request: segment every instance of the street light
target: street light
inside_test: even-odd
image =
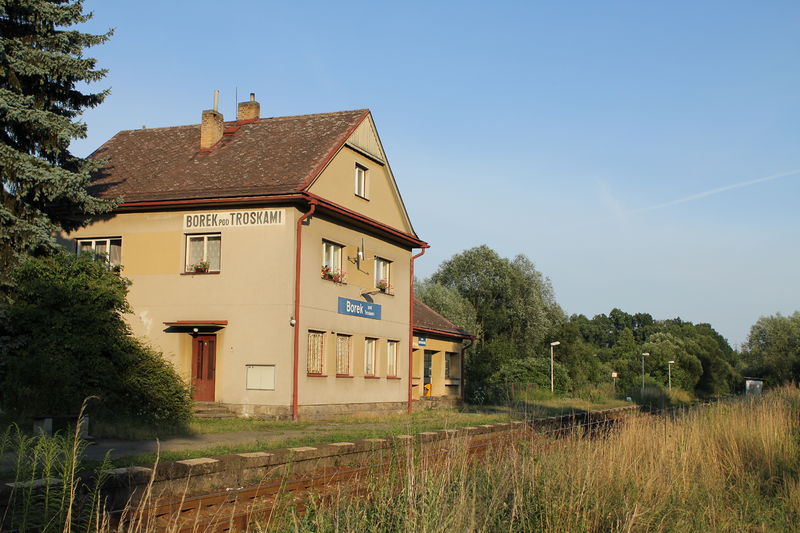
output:
[[[668,377],[669,389],[671,392],[671,365],[676,363],[675,362],[674,360],[670,360],[669,362],[668,360]]]
[[[644,362],[645,356],[649,356],[651,354],[647,353],[642,353],[642,382],[641,391],[642,395],[644,394],[645,380],[645,371]]]
[[[551,393],[554,393],[554,346],[560,345],[560,341],[550,342],[550,346],[551,380]]]

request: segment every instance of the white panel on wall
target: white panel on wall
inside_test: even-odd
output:
[[[275,365],[246,365],[246,388],[249,390],[275,390]]]

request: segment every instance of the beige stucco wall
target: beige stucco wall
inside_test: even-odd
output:
[[[394,184],[387,167],[376,162],[345,146],[333,159],[310,187],[308,191],[406,233],[413,233],[405,215],[405,211],[397,195]],[[367,199],[355,195],[355,167],[356,163],[368,168],[367,189]]]
[[[419,346],[419,337],[415,334],[413,348],[413,366],[412,395],[413,399],[419,399],[423,394],[424,374],[423,370],[425,350],[432,352],[431,379],[431,396],[460,396],[461,386],[460,361],[463,343],[444,338],[426,336],[425,346]],[[451,358],[450,378],[445,378],[445,356]]]
[[[221,209],[151,213],[123,213],[67,235],[67,246],[75,250],[74,239],[121,236],[123,275],[132,281],[128,299],[135,313],[126,317],[135,335],[143,337],[164,354],[187,379],[191,377],[191,336],[186,333],[167,333],[164,322],[182,320],[228,320],[228,326],[217,333],[216,400],[225,403],[289,404],[291,397],[291,375],[292,331],[289,321],[292,314],[293,288],[294,208],[284,208],[284,223],[280,225],[240,227],[207,230],[222,235],[220,274],[184,274],[185,256],[185,234],[196,232],[183,229],[183,215],[187,213],[230,212],[242,209]],[[252,391],[244,388],[247,364],[276,364],[276,385],[274,391]]]
[[[165,322],[184,320],[228,320],[228,325],[217,333],[216,401],[229,404],[291,406],[294,331],[290,323],[294,310],[295,228],[302,211],[285,206],[282,225],[216,228],[207,231],[222,234],[220,273],[216,274],[185,274],[185,234],[197,232],[183,229],[183,215],[195,213],[224,213],[256,209],[210,209],[144,213],[123,213],[67,235],[64,243],[74,251],[76,238],[122,237],[122,273],[132,281],[128,299],[135,312],[127,318],[135,335],[142,337],[164,353],[187,379],[191,377],[191,335],[184,332],[166,332]],[[301,313],[296,327],[300,329],[299,386],[299,405],[346,404],[407,401],[408,373],[409,264],[411,250],[316,215],[303,228],[301,283]],[[343,269],[347,272],[347,284],[337,284],[320,277],[323,238],[344,245]],[[326,377],[309,377],[306,373],[306,346],[308,329],[326,332]],[[339,378],[335,376],[335,333],[353,335],[353,378]],[[246,365],[275,364],[275,391],[246,390]],[[381,320],[338,314],[338,297],[364,301],[370,298],[382,307]],[[379,293],[366,297],[362,293],[374,289],[374,259],[376,255],[391,261],[392,294]],[[376,355],[377,379],[364,378],[364,337],[378,338]],[[397,375],[400,379],[387,378],[386,341],[398,341]],[[346,258],[354,258],[363,240],[367,259],[358,266]]]
[[[315,216],[303,231],[303,263],[301,279],[301,314],[300,318],[301,350],[299,401],[300,405],[312,405],[336,403],[398,402],[407,400],[408,372],[410,250],[355,230],[344,227],[323,217]],[[341,268],[346,272],[346,283],[340,284],[321,278],[323,240],[331,241],[344,246]],[[309,330],[325,332],[325,377],[308,376],[306,371],[307,335]],[[352,335],[352,378],[336,377],[336,333]],[[338,297],[374,303],[381,306],[381,320],[338,313]],[[391,261],[391,274],[392,294],[377,293],[365,297],[364,292],[374,291],[374,259],[375,255]],[[366,337],[377,338],[375,379],[364,378],[364,341]],[[397,359],[397,380],[387,377],[387,340],[399,341]],[[366,258],[357,265],[354,259],[363,239]]]

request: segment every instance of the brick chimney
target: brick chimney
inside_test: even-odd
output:
[[[238,103],[237,112],[237,121],[239,122],[257,120],[260,118],[260,104],[255,99],[255,93],[250,93],[250,101]]]
[[[218,112],[218,101],[219,91],[214,91],[214,109],[202,111],[201,120],[200,145],[201,150],[207,149],[213,146],[219,142],[223,136],[224,124],[224,119],[222,114]]]

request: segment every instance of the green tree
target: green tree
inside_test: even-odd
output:
[[[752,327],[743,348],[742,357],[745,375],[766,378],[771,386],[794,381],[800,381],[800,310],[789,316],[784,316],[779,313],[768,317],[761,317]]]
[[[497,337],[502,337],[529,351],[546,340],[549,331],[557,324],[564,320],[563,312],[556,302],[550,282],[536,270],[534,264],[522,254],[511,260],[500,257],[495,251],[484,245],[463,252],[442,263],[431,278],[433,282],[455,290],[472,304],[476,311],[476,317],[486,341],[490,341]]]
[[[75,415],[87,396],[98,396],[101,400],[95,407],[94,414],[105,420],[125,418],[145,424],[180,424],[189,420],[191,404],[190,389],[162,356],[133,337],[122,315],[130,311],[126,298],[129,281],[108,270],[105,260],[86,254],[77,256],[62,250],[50,256],[27,259],[14,270],[9,315],[9,338],[0,347],[0,405],[3,411],[22,417],[33,415]]]
[[[701,362],[692,352],[697,350],[689,345],[692,341],[681,338],[671,333],[656,333],[650,337],[643,347],[643,352],[651,354],[645,357],[645,374],[656,379],[659,383],[666,385],[668,381],[668,360],[676,361],[671,370],[673,386],[688,391],[693,391],[699,381],[703,371]]]
[[[477,320],[477,313],[472,303],[460,295],[456,290],[428,280],[415,281],[415,296],[423,302],[456,325],[474,336],[479,340],[482,338],[482,329]]]
[[[87,192],[91,172],[97,168],[98,162],[74,156],[68,149],[71,140],[86,137],[86,125],[77,119],[83,110],[100,105],[108,91],[84,94],[78,89],[83,83],[99,81],[107,72],[96,68],[94,59],[82,56],[83,49],[105,42],[112,34],[92,35],[69,28],[89,19],[80,0],[0,0],[0,142],[0,289],[7,280],[13,266],[27,254],[50,252],[55,248],[53,234],[62,229],[68,231],[82,226],[94,216],[108,211],[114,204],[96,198]]]
[[[579,324],[572,322],[565,322],[554,328],[552,335],[554,340],[558,340],[561,344],[554,348],[554,359],[564,367],[569,377],[570,389],[556,389],[560,392],[573,392],[591,384],[595,384],[610,380],[610,374],[606,375],[606,369],[602,364],[598,348],[584,341],[581,335]],[[549,347],[548,345],[546,354],[549,355]]]
[[[553,329],[564,320],[564,313],[555,301],[550,283],[525,256],[520,255],[511,260],[501,257],[487,246],[483,245],[463,252],[442,263],[430,279],[430,283],[453,291],[470,304],[475,313],[475,327],[481,339],[470,352],[467,368],[467,396],[479,389],[483,383],[489,382],[492,375],[515,359],[525,359],[531,357],[541,357]]]

